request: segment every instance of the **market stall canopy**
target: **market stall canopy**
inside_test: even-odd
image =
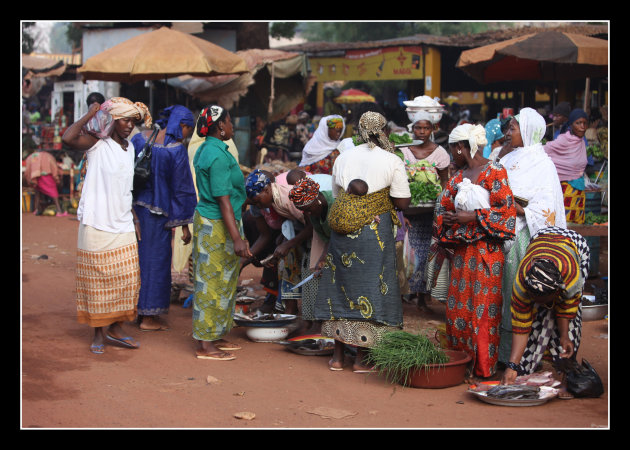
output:
[[[165,79],[182,75],[202,75],[239,74],[248,72],[246,61],[238,55],[210,42],[187,33],[163,27],[156,30],[133,37],[88,59],[78,70],[84,80],[97,80],[133,83],[139,81]]]
[[[369,94],[363,91],[356,89],[346,89],[348,90],[343,90],[339,96],[334,98],[334,102],[341,104],[353,103],[372,102],[376,102],[375,98]]]
[[[554,31],[543,31],[461,52],[456,66],[481,83],[535,80],[547,81],[574,80],[589,77],[602,77],[607,75],[608,63],[608,41],[577,34]]]
[[[206,103],[215,102],[230,110],[239,99],[251,93],[267,111],[267,115],[271,121],[283,117],[305,97],[309,89],[308,80],[308,68],[307,59],[303,54],[272,49],[249,49],[235,52],[237,55],[245,60],[247,64],[248,72],[240,75],[223,75],[202,77],[185,75],[177,78],[168,80],[168,84],[182,90]]]
[[[59,60],[22,54],[22,67],[24,72],[24,76],[29,78],[33,77],[35,78],[39,77],[58,76],[63,74],[67,67],[63,61]]]

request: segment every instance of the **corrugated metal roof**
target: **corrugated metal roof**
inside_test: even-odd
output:
[[[531,26],[497,30],[474,34],[443,36],[422,34],[406,37],[374,41],[352,42],[311,42],[275,47],[280,50],[305,52],[310,56],[333,56],[340,55],[347,50],[406,45],[430,45],[438,47],[459,47],[463,49],[472,48],[490,44],[539,31],[543,29],[547,31],[553,30],[606,38],[608,37],[608,25],[577,25],[571,24],[566,26],[550,27],[537,27]]]

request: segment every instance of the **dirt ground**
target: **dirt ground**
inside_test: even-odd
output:
[[[413,389],[391,384],[377,374],[353,374],[347,361],[345,371],[333,372],[328,369],[328,356],[300,356],[275,343],[250,342],[243,327],[234,328],[228,338],[242,346],[234,361],[209,361],[195,358],[191,327],[191,309],[174,302],[167,317],[171,325],[170,331],[142,332],[131,322],[124,328],[142,344],[136,351],[107,345],[104,355],[92,354],[89,350],[92,334],[91,328],[76,322],[74,277],[78,223],[75,217],[45,217],[23,212],[21,244],[21,413],[20,428],[77,429],[363,429],[486,429],[505,428],[563,429],[570,428],[598,429],[610,427],[608,321],[584,322],[582,343],[577,357],[589,360],[603,380],[605,391],[601,398],[564,400],[554,399],[543,405],[530,407],[509,407],[486,404],[468,393],[466,384],[444,389]],[[432,315],[422,317],[413,305],[405,305],[405,330],[429,332],[444,319],[444,305],[431,303]],[[260,270],[249,266],[241,275],[241,282],[259,291]],[[607,276],[607,239],[603,237],[600,275]],[[241,412],[255,413],[253,420],[234,417]],[[587,286],[602,281],[589,279]]]

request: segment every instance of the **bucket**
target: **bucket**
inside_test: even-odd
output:
[[[600,236],[585,236],[585,239],[589,247],[590,252],[589,271],[588,277],[590,278],[598,276],[599,272]],[[585,214],[591,212],[597,215],[601,215],[601,210],[602,190],[586,190],[585,193],[586,198],[585,203]]]
[[[23,191],[22,211],[25,212],[33,212],[34,210],[33,193],[28,191]]]

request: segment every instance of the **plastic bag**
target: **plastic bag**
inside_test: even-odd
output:
[[[415,252],[409,241],[409,233],[407,229],[404,236],[403,245],[403,260],[405,272],[405,275],[408,279],[412,277],[415,271]]]
[[[567,390],[576,397],[583,398],[596,398],[602,396],[604,389],[601,379],[593,367],[589,364],[587,360],[582,359],[582,365],[579,365],[575,359],[560,358],[554,361],[554,366],[559,372],[563,372],[566,376],[566,385]]]
[[[112,116],[107,112],[100,109],[95,115],[84,127],[87,132],[101,139],[109,137],[113,128],[114,124],[114,120]]]

